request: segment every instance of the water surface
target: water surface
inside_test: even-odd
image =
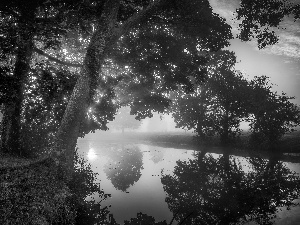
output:
[[[142,144],[135,144],[107,143],[99,141],[81,139],[78,141],[79,153],[84,155],[91,165],[93,170],[98,173],[101,185],[101,189],[106,193],[111,194],[111,197],[104,202],[102,206],[110,206],[109,210],[120,225],[126,220],[136,217],[139,212],[155,217],[156,222],[165,220],[169,223],[173,216],[173,212],[177,210],[182,211],[184,217],[183,209],[176,208],[179,203],[181,208],[185,205],[186,212],[194,210],[188,206],[194,204],[196,208],[203,207],[202,203],[193,201],[193,199],[212,199],[213,202],[215,197],[209,196],[205,197],[205,193],[215,193],[217,204],[211,203],[210,209],[204,209],[198,213],[213,215],[222,215],[225,213],[217,209],[222,205],[221,201],[228,201],[230,189],[227,193],[220,193],[223,189],[217,188],[224,183],[221,172],[215,171],[215,168],[223,167],[222,160],[218,154],[206,154],[203,156],[195,155],[196,151],[185,149],[178,149]],[[275,224],[300,224],[300,212],[299,207],[288,211],[284,210],[277,214],[278,218],[275,220]],[[247,159],[240,157],[234,157],[239,164],[241,171],[247,173],[253,170]],[[287,163],[287,166],[300,173],[300,167],[299,163]],[[202,187],[200,183],[209,177],[205,185],[209,184],[209,191],[203,192]],[[199,164],[209,169],[202,169],[197,172],[193,171],[199,169]],[[174,169],[177,165],[177,175],[174,175]],[[183,164],[177,164],[179,159]],[[185,198],[190,200],[186,203]],[[227,214],[231,217],[236,215]]]

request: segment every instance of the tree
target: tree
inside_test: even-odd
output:
[[[2,54],[9,52],[15,51],[15,67],[12,69],[13,77],[8,77],[7,73],[3,73],[0,75],[12,81],[10,87],[11,89],[9,95],[10,99],[5,102],[4,116],[2,124],[5,124],[6,131],[2,126],[1,139],[1,148],[9,148],[18,153],[20,153],[20,139],[19,134],[21,129],[20,124],[21,107],[23,94],[24,85],[29,68],[29,64],[32,53],[34,35],[33,30],[32,22],[34,19],[34,12],[36,7],[36,3],[31,3],[19,9],[20,15],[18,18],[7,18],[6,20],[2,17],[1,21],[4,29],[1,30],[2,36],[1,34],[2,39],[6,39],[11,28],[7,27],[13,24],[17,19],[20,25],[10,41],[11,42],[19,47],[12,50],[10,46],[11,43],[4,41],[3,45],[8,48],[3,48],[7,51],[2,52]],[[8,97],[8,93],[5,93],[9,89],[5,89],[4,96]]]
[[[39,37],[37,41],[31,42],[26,63],[22,68],[29,68],[30,59],[33,51],[55,62],[69,66],[78,67],[79,75],[73,93],[70,98],[56,136],[56,140],[52,150],[52,156],[68,177],[72,169],[76,141],[81,129],[81,125],[93,101],[98,84],[100,71],[112,54],[119,46],[123,39],[129,41],[131,37],[138,36],[146,32],[137,32],[144,29],[153,31],[158,28],[170,37],[179,37],[176,39],[182,43],[175,53],[185,54],[189,57],[193,58],[195,67],[193,75],[200,81],[204,74],[198,68],[204,64],[203,57],[196,57],[199,47],[214,51],[228,45],[228,41],[231,37],[230,27],[217,15],[213,13],[208,1],[183,1],[179,0],[136,1],[131,2],[114,0],[96,2],[64,1],[35,1],[27,6],[33,7],[27,12],[31,19],[25,19],[20,21],[29,21],[24,24],[24,35]],[[86,40],[86,47],[80,63],[65,62],[63,57],[56,58],[43,50],[52,49],[48,46],[57,46],[57,41],[60,45],[62,39],[70,40],[75,43],[82,39],[84,34],[88,34]],[[139,78],[150,81],[152,76],[165,78],[165,83],[171,84],[172,88],[178,84],[183,83],[188,84],[189,80],[185,78],[183,71],[188,69],[187,65],[181,64],[179,59],[173,58],[165,69],[172,73],[164,74],[146,73]],[[20,12],[26,11],[18,1],[6,1],[1,8],[1,16],[6,19],[18,19]],[[136,66],[155,53],[153,51],[145,57],[133,54],[126,62],[136,74],[140,72]],[[148,94],[142,99],[135,98],[134,103],[140,107],[146,104],[154,105],[158,102],[162,102],[162,96],[155,94],[150,99]],[[121,46],[119,50],[124,55],[132,52]],[[162,57],[167,61],[173,54],[167,54]],[[29,33],[30,27],[41,28]],[[150,62],[154,65],[158,61],[154,59]],[[135,86],[141,86],[144,82],[138,82]],[[28,69],[25,69],[22,74],[28,74]],[[18,93],[25,93],[20,88]],[[52,52],[59,53],[55,48]],[[151,40],[149,34],[146,39]],[[13,32],[7,32],[10,36]],[[35,46],[41,46],[42,50]],[[108,90],[107,96],[111,95]],[[174,44],[172,50],[176,49]],[[157,46],[153,45],[152,50]],[[169,39],[174,42],[174,38]],[[151,94],[151,90],[147,92]],[[21,24],[12,22],[14,24]],[[16,68],[17,62],[14,66]]]
[[[211,55],[211,59],[209,63],[209,76],[205,84],[199,86],[196,92],[187,95],[183,94],[177,94],[175,106],[173,110],[173,116],[178,126],[185,127],[189,129],[194,128],[196,132],[202,139],[216,134],[220,135],[221,143],[224,144],[228,144],[229,140],[239,133],[239,126],[240,122],[247,114],[247,99],[246,94],[248,82],[238,71],[234,71],[233,67],[235,63],[235,57],[233,53],[228,51],[221,51]]]
[[[267,76],[262,76],[260,77],[255,77],[251,82],[251,86],[252,92],[249,96],[250,103],[248,107],[249,113],[253,115],[248,118],[248,120],[250,123],[250,127],[252,131],[252,140],[254,144],[258,144],[270,150],[276,150],[279,146],[279,142],[283,135],[289,132],[295,131],[292,129],[300,124],[300,107],[288,101],[294,98],[292,97],[288,97],[284,92],[280,95],[276,92],[272,92],[271,89],[272,87]]]
[[[218,134],[220,135],[221,143],[225,145],[232,139],[240,132],[239,125],[243,118],[247,116],[248,112],[246,107],[248,103],[247,97],[248,87],[248,81],[244,77],[239,71],[234,70],[234,66],[236,62],[236,58],[233,52],[226,51],[223,53],[221,52],[212,57],[212,63],[216,68],[208,82],[209,87],[212,91],[214,98],[212,102],[215,112],[216,117],[215,128]]]
[[[195,129],[195,131],[200,138],[203,139],[207,137],[215,135],[214,124],[214,116],[210,101],[208,96],[212,95],[211,94],[211,90],[208,89],[206,85],[204,85],[197,89],[195,94],[189,94],[185,95],[180,93],[176,96],[171,109],[173,117],[177,127],[181,127],[189,129]]]
[[[2,111],[4,116],[1,126],[1,150],[5,150],[11,153],[24,154],[24,140],[23,135],[28,129],[35,130],[24,123],[25,104],[28,100],[25,95],[33,89],[35,93],[38,90],[34,87],[35,83],[32,80],[32,76],[37,77],[35,73],[45,73],[45,68],[50,76],[54,74],[53,71],[61,70],[68,74],[76,72],[76,68],[82,67],[80,63],[73,63],[72,61],[76,60],[80,62],[80,53],[84,52],[89,35],[93,28],[95,16],[101,9],[103,2],[96,4],[78,1],[38,1],[34,0],[25,6],[22,1],[2,1],[0,8],[1,17],[1,24],[0,28],[1,36],[1,77],[5,82],[1,86],[0,96],[1,96]],[[86,130],[87,125],[91,129],[106,127],[104,122],[100,120],[98,127],[91,119],[90,123],[85,123],[85,128],[80,130]],[[104,108],[98,116],[103,119],[102,113],[108,110],[102,100],[98,103]],[[44,56],[49,60],[53,62],[51,69],[46,61],[35,55]],[[55,120],[56,125],[60,124],[61,118],[57,117]],[[51,79],[46,81],[51,90]],[[66,72],[66,67],[71,67],[70,72]],[[40,100],[36,99],[35,104],[39,104]],[[37,99],[40,94],[36,94]],[[63,97],[68,100],[68,96]],[[63,77],[61,82],[65,81]],[[23,129],[24,124],[27,127]],[[95,9],[99,10],[97,13]]]
[[[167,225],[167,222],[165,220],[160,222],[155,222],[155,218],[146,214],[144,214],[140,212],[141,213],[137,213],[137,217],[135,218],[131,218],[130,221],[125,220],[124,223],[124,225],[138,225],[144,223],[142,224],[155,225]]]
[[[300,16],[300,5],[299,3],[281,0],[275,1],[274,0],[260,1],[256,0],[252,1],[242,0],[240,8],[236,11],[238,12],[237,19],[242,20],[240,27],[241,31],[239,37],[241,40],[246,41],[256,38],[258,43],[258,47],[261,49],[268,45],[272,45],[277,43],[279,39],[273,28],[279,27],[280,24],[286,16],[293,16],[295,21],[299,20]],[[272,150],[278,143],[278,141],[283,135],[285,133],[292,130],[291,128],[298,124],[299,124],[299,107],[288,101],[293,98],[286,96],[286,94],[279,95],[270,91],[270,87],[268,87],[268,81],[266,77],[260,77],[252,82],[255,83],[259,86],[265,88],[261,88],[263,99],[259,99],[266,105],[263,107],[259,107],[258,110],[261,110],[261,113],[256,114],[257,118],[256,123],[252,123],[252,128],[254,132],[254,136],[260,140],[263,139],[267,139],[267,143]]]
[[[21,124],[25,91],[25,87],[28,82],[28,74],[31,68],[31,61],[37,44],[44,49],[56,48],[59,43],[59,35],[66,32],[68,25],[63,22],[66,8],[66,4],[55,1],[39,1],[35,0],[25,5],[22,1],[2,1],[0,8],[0,15],[1,25],[0,29],[1,37],[1,78],[5,78],[1,88],[1,104],[3,104],[3,120],[1,128],[1,149],[13,153],[22,154],[21,139]]]
[[[115,116],[115,120],[109,123],[109,127],[112,128],[120,129],[122,130],[122,134],[124,134],[125,129],[136,129],[141,126],[141,121],[136,119],[135,120],[135,116],[130,114],[130,108],[128,107],[122,107],[117,111],[117,115]]]
[[[25,91],[21,117],[21,130],[20,139],[22,142],[23,155],[35,156],[41,154],[43,150],[50,148],[54,141],[55,134],[60,124],[59,123],[62,117],[67,104],[67,101],[76,83],[76,73],[73,73],[65,69],[48,66],[43,64],[44,65],[37,66],[29,72],[30,77],[25,87]]]
[[[63,171],[70,171],[72,165],[73,153],[78,135],[79,126],[88,106],[89,100],[94,91],[97,75],[106,56],[111,48],[122,36],[126,36],[134,27],[142,26],[148,26],[152,24],[159,24],[163,23],[167,26],[171,26],[178,35],[184,34],[189,37],[194,37],[195,42],[194,49],[197,49],[198,44],[210,50],[216,50],[228,44],[227,40],[231,38],[230,27],[221,19],[216,15],[212,13],[212,9],[207,1],[172,1],[164,0],[147,2],[147,6],[140,4],[135,4],[135,9],[128,13],[123,15],[120,6],[120,1],[109,0],[104,2],[100,13],[95,22],[95,31],[87,48],[80,74],[62,121],[60,128],[57,135],[56,144],[53,149],[53,157],[59,159],[57,162],[64,168]],[[185,51],[185,49],[180,49],[180,51]]]

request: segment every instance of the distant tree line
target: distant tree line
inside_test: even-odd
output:
[[[251,143],[266,149],[274,149],[285,133],[294,131],[294,128],[300,124],[300,107],[289,101],[294,97],[288,97],[285,93],[279,94],[273,91],[268,77],[264,76],[256,77],[252,80],[248,80],[238,71],[234,69],[236,58],[233,52],[225,51],[221,51],[211,55],[211,59],[209,65],[207,81],[203,84],[195,85],[195,91],[191,93],[178,92],[173,94],[173,103],[171,111],[178,127],[190,129],[194,129],[199,138],[203,141],[207,141],[211,137],[216,135],[220,137],[221,144],[226,145],[235,140],[242,131],[239,127],[241,122],[245,121],[249,123],[251,133],[250,138]]]

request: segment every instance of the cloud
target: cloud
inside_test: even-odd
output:
[[[300,25],[299,21],[294,21],[294,19],[290,17],[286,17],[283,21],[278,28],[274,29],[275,33],[279,36],[279,40],[277,44],[270,46],[269,46],[262,50],[259,50],[267,54],[271,54],[288,57],[293,59],[286,59],[286,62],[297,60],[297,61],[300,60]],[[251,45],[255,45],[255,49],[258,50],[257,46],[255,41],[255,43],[251,43]]]
[[[269,46],[262,50],[259,50],[257,46],[257,41],[255,40],[250,41],[249,44],[254,48],[264,53],[288,57],[293,58],[293,60],[300,60],[300,24],[299,20],[294,22],[294,18],[291,16],[289,17],[285,17],[278,28],[274,28],[275,33],[279,36],[279,41],[276,45]],[[225,0],[209,0],[214,12],[218,14],[222,17],[226,19],[227,23],[232,27],[232,31],[235,36],[239,33],[238,24],[241,22],[236,20],[236,15],[235,13],[240,4],[238,0],[231,1]]]

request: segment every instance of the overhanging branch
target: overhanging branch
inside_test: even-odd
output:
[[[142,21],[150,16],[148,15],[153,15],[153,13],[158,11],[160,9],[159,8],[168,3],[168,0],[156,0],[158,1],[154,1],[151,3],[144,9],[139,12],[138,12],[129,18],[121,25],[114,30],[113,35],[110,41],[112,43],[114,43],[116,41],[125,33],[131,28],[137,25],[142,22],[144,22]]]
[[[82,64],[73,63],[60,60],[50,55],[39,49],[35,47],[34,50],[34,51],[40,55],[42,55],[49,59],[50,60],[60,64],[72,67],[82,67]],[[113,70],[116,72],[118,72],[121,70],[112,67],[110,66],[102,66],[102,69],[106,69]]]
[[[52,56],[39,49],[35,47],[34,46],[34,51],[40,55],[42,55],[49,59],[51,61],[53,61],[60,64],[71,67],[82,67],[82,64],[73,63],[69,62],[63,61]]]
[[[19,18],[20,16],[18,13],[6,7],[7,8],[3,7],[0,7],[0,15],[2,13],[8,15],[8,16],[11,15],[15,17],[15,18]]]

